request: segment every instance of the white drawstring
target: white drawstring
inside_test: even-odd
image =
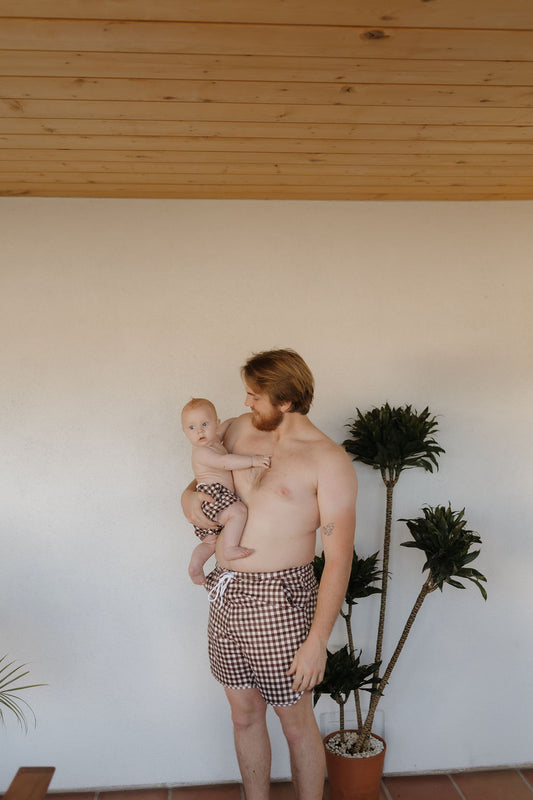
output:
[[[230,571],[225,571],[220,576],[217,582],[209,592],[208,597],[209,603],[219,601],[219,606],[222,605],[223,596],[229,584],[234,576],[234,572]]]

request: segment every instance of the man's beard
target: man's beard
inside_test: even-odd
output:
[[[260,415],[255,411],[252,415],[252,423],[255,428],[261,431],[268,432],[276,430],[283,420],[283,412],[278,407],[274,407],[270,415],[266,416]]]

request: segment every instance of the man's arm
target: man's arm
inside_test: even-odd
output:
[[[294,676],[292,687],[294,691],[310,690],[323,679],[326,657],[326,647],[344,599],[351,569],[355,526],[355,507],[357,492],[357,478],[349,457],[340,449],[333,452],[331,458],[321,459],[317,493],[320,516],[321,539],[325,557],[325,564],[320,583],[316,610],[308,637],[296,653],[288,674]]]
[[[235,416],[234,418],[230,418],[221,423],[218,424],[217,429],[217,433],[221,441],[223,440],[226,433],[230,425],[236,420]]]
[[[201,505],[203,501],[213,501],[209,494],[200,492],[196,492],[196,480],[194,480],[186,487],[181,496],[181,503],[183,512],[187,520],[192,524],[202,529],[217,528],[216,524],[205,515],[202,510]]]

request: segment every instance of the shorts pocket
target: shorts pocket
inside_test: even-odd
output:
[[[282,580],[281,584],[286,603],[292,608],[303,610],[305,610],[309,607],[312,591],[313,590],[296,581],[291,581],[289,582]]]

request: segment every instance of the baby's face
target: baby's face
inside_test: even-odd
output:
[[[211,445],[213,442],[218,441],[217,432],[218,420],[209,407],[201,406],[194,409],[187,410],[182,413],[182,427],[185,434],[193,446],[197,446],[202,447]]]

